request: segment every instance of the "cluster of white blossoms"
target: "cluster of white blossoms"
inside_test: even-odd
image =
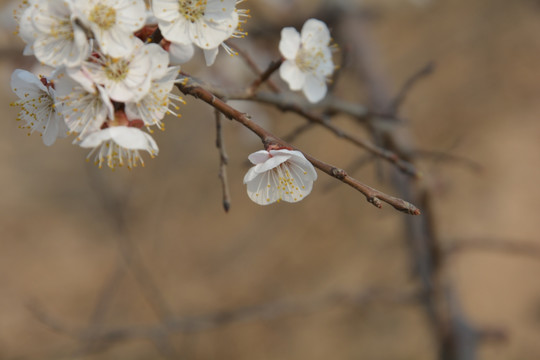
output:
[[[134,167],[144,163],[138,151],[146,151],[152,156],[157,155],[158,147],[150,134],[153,126],[164,129],[162,120],[167,113],[177,115],[177,103],[183,100],[171,92],[179,77],[179,64],[190,60],[194,52],[193,46],[203,48],[208,65],[213,63],[222,43],[232,36],[239,37],[245,35],[240,26],[248,15],[246,10],[236,9],[237,0],[154,0],[149,10],[143,0],[24,0],[16,15],[19,25],[19,34],[26,44],[24,55],[33,55],[43,64],[53,68],[51,76],[39,78],[27,71],[17,69],[12,76],[11,87],[20,99],[12,104],[21,108],[18,119],[24,122],[20,127],[42,134],[45,145],[52,145],[59,136],[75,135],[74,144],[92,149],[89,158],[93,155],[97,165],[113,168],[120,166]],[[151,43],[150,36],[159,28],[164,38],[159,44]]]
[[[158,147],[151,135],[153,126],[164,130],[163,119],[166,114],[178,115],[178,102],[184,101],[172,92],[176,82],[183,81],[179,65],[188,61],[193,57],[196,47],[202,49],[208,67],[214,63],[220,47],[224,47],[229,54],[234,52],[223,42],[232,37],[245,37],[242,25],[250,12],[235,7],[244,0],[153,0],[148,8],[143,0],[24,0],[15,15],[19,25],[19,35],[26,44],[24,55],[33,55],[44,65],[51,67],[51,75],[38,77],[25,70],[14,70],[11,81],[12,89],[20,99],[11,105],[20,107],[18,119],[24,123],[19,127],[41,134],[45,145],[50,146],[60,137],[74,135],[73,143],[81,147],[91,149],[86,160],[93,158],[96,165],[114,168],[124,166],[130,168],[144,164],[140,153],[145,151],[153,157],[158,154]],[[244,179],[249,197],[258,204],[265,205],[280,201],[295,202],[302,200],[310,193],[317,174],[313,166],[300,151],[278,147],[274,145],[250,155],[249,159],[255,166],[250,169]],[[292,27],[283,29],[279,49],[286,59],[281,68],[281,75],[294,91],[302,89],[310,101],[318,101],[325,95],[327,78],[334,70],[329,46],[330,36],[325,24],[315,19],[309,19],[299,35]]]

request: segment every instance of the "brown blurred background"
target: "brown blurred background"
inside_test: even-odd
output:
[[[31,58],[22,58],[22,43],[12,35],[9,7],[3,10],[0,43],[4,120],[0,125],[1,202],[0,211],[0,359],[409,359],[438,359],[436,337],[420,303],[403,296],[418,288],[404,234],[404,215],[385,205],[381,211],[368,204],[362,195],[321,173],[311,195],[301,203],[259,207],[247,198],[242,179],[247,170],[246,155],[262,148],[259,140],[235,122],[224,121],[224,136],[230,163],[228,170],[232,204],[229,214],[222,210],[213,110],[193,98],[187,98],[180,119],[169,118],[166,131],[154,133],[161,154],[134,171],[99,169],[84,161],[87,151],[72,146],[69,139],[60,139],[51,147],[45,147],[37,134],[28,137],[15,121],[17,110],[8,104],[16,99],[8,84],[15,68],[39,71]],[[433,0],[295,1],[252,0],[239,6],[253,10],[246,30],[254,35],[233,43],[251,52],[262,69],[277,56],[278,35],[266,29],[293,25],[299,28],[305,20],[337,5],[360,9],[383,75],[392,94],[416,71],[432,60],[437,70],[414,87],[401,110],[414,148],[464,157],[481,165],[481,172],[461,161],[446,161],[442,155],[419,158],[417,164],[424,174],[423,183],[432,196],[435,230],[442,247],[466,240],[539,245],[540,190],[540,0]],[[474,251],[462,251],[446,257],[437,274],[442,289],[451,288],[468,322],[500,335],[478,345],[477,359],[540,360],[540,255],[531,251],[502,251],[488,247]],[[345,169],[366,153],[316,126],[295,140],[295,145],[325,161]],[[217,86],[243,87],[254,78],[241,59],[220,54],[213,68],[200,67],[201,55],[183,69]],[[282,137],[305,121],[301,118],[262,106],[237,102],[233,105],[251,114],[254,120]],[[345,65],[334,95],[362,104],[368,100],[367,89],[351,74],[356,60],[353,55]],[[371,162],[353,173],[357,178],[391,194],[396,194],[385,167]],[[136,332],[158,327],[162,320],[196,318],[190,332],[174,331],[167,336],[150,337]],[[332,295],[370,293],[370,288],[388,294],[356,305]],[[335,124],[367,139],[367,133],[345,116],[334,117]],[[97,342],[90,339],[109,329],[122,329],[122,336]],[[219,312],[247,308],[246,313],[233,313],[234,322]],[[204,315],[217,313],[226,317],[204,323]],[[286,90],[276,74],[272,78]]]

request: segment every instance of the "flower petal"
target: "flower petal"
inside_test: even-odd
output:
[[[318,102],[324,98],[327,92],[327,87],[325,79],[320,79],[315,76],[306,76],[305,82],[302,89],[307,99],[312,103]]]
[[[329,45],[330,39],[330,34],[328,29],[325,23],[319,20],[315,19],[308,19],[304,24],[301,31],[301,37],[303,46],[308,48],[315,47],[324,47]]]
[[[287,82],[291,90],[295,91],[301,89],[304,85],[306,76],[298,67],[294,61],[290,60],[286,60],[280,67],[280,76],[283,80]]]
[[[279,45],[279,49],[282,56],[289,60],[293,60],[296,58],[298,51],[300,47],[300,34],[292,27],[287,27],[282,29],[281,33],[281,37]]]
[[[194,53],[194,46],[191,44],[186,44],[176,43],[172,42],[169,48],[170,60],[170,64],[183,64],[189,61],[193,57]]]

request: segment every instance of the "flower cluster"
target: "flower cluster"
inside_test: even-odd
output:
[[[16,15],[19,25],[19,35],[26,44],[24,55],[34,55],[42,64],[55,68],[50,76],[39,78],[27,71],[17,70],[12,74],[11,87],[20,99],[12,104],[21,108],[18,119],[24,122],[20,127],[42,134],[44,143],[50,146],[59,137],[75,134],[74,144],[92,149],[88,157],[94,155],[95,163],[113,168],[124,165],[130,168],[144,163],[138,151],[147,151],[152,157],[158,153],[157,145],[145,128],[152,134],[151,127],[165,128],[162,121],[167,113],[177,115],[178,105],[183,100],[172,93],[174,85],[179,80],[180,64],[191,59],[195,46],[202,48],[208,65],[214,62],[220,46],[230,37],[241,37],[245,35],[241,26],[248,14],[246,10],[236,9],[237,0],[154,0],[149,10],[143,0],[25,0]],[[164,38],[159,44],[151,43],[150,36],[159,28]]]
[[[147,151],[152,157],[158,154],[158,147],[151,135],[153,126],[164,130],[163,119],[166,114],[178,115],[178,104],[182,99],[172,93],[175,83],[182,81],[179,65],[192,59],[196,48],[202,49],[208,67],[214,63],[220,47],[232,55],[233,51],[223,42],[232,37],[245,37],[242,25],[249,14],[248,10],[237,9],[236,6],[245,0],[153,0],[148,8],[143,0],[24,0],[16,15],[19,25],[19,35],[26,44],[24,55],[34,55],[42,64],[53,68],[51,75],[38,77],[25,70],[14,70],[11,81],[12,88],[19,100],[11,104],[20,107],[18,119],[24,123],[19,127],[42,134],[44,144],[50,146],[60,137],[74,135],[73,143],[81,147],[91,149],[87,159],[93,158],[96,165],[114,168],[124,166],[130,168],[144,164],[140,152]],[[254,165],[244,177],[248,195],[256,204],[265,205],[280,201],[295,202],[302,200],[310,193],[317,174],[313,166],[300,151],[274,146],[249,155],[249,159]],[[303,90],[309,101],[316,102],[323,98],[326,92],[326,80],[333,70],[329,32],[325,24],[311,18],[305,24],[300,35],[294,28],[283,28],[279,49],[285,58],[280,73],[293,90]]]

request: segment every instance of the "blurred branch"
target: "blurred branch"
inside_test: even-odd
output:
[[[328,308],[337,307],[358,307],[367,306],[374,303],[392,305],[415,305],[418,300],[418,291],[398,292],[376,288],[372,288],[355,293],[335,292],[324,295],[320,297],[299,302],[293,302],[279,301],[229,310],[219,311],[192,317],[171,317],[154,326],[138,326],[120,327],[103,330],[99,335],[99,339],[104,346],[103,350],[117,342],[138,339],[149,339],[155,341],[177,333],[195,333],[229,325],[248,322],[270,320],[286,316],[294,316],[314,314]],[[88,332],[84,329],[78,329],[66,325],[49,315],[35,304],[31,304],[28,308],[35,318],[55,331],[68,336],[82,342],[89,341]]]
[[[223,139],[221,119],[221,113],[217,110],[215,110],[216,130],[216,147],[218,148],[220,156],[220,160],[219,175],[218,175],[222,185],[222,202],[225,212],[229,211],[231,202],[230,198],[230,194],[228,182],[227,171],[228,157],[226,153]]]
[[[513,255],[529,257],[535,260],[540,260],[540,244],[536,242],[504,239],[480,238],[475,239],[462,239],[454,240],[451,245],[445,248],[445,253],[449,256],[451,256],[466,252],[474,251],[489,252],[495,252],[507,255]]]
[[[419,81],[430,75],[434,72],[435,68],[434,62],[430,62],[418,71],[411,76],[404,84],[401,89],[391,103],[389,110],[390,114],[397,114],[401,106],[405,101],[408,94]]]
[[[314,126],[314,123],[310,122],[307,122],[297,127],[292,131],[288,134],[284,136],[284,140],[287,142],[291,143],[295,141],[299,136],[306,132]]]
[[[325,128],[337,136],[352,143],[357,146],[364,149],[394,165],[406,174],[418,178],[420,175],[412,164],[400,158],[393,152],[375,145],[357,136],[355,136],[341,129],[323,117],[307,110],[300,105],[281,94],[277,95],[265,93],[259,93],[249,96],[237,95],[225,96],[233,100],[250,100],[272,105],[284,112],[293,112],[303,117],[309,121]],[[332,108],[328,108],[327,111],[332,111]],[[334,108],[340,104],[336,103]]]
[[[473,160],[466,157],[457,155],[442,151],[432,150],[422,150],[416,149],[413,153],[413,157],[418,159],[427,158],[431,159],[436,162],[439,161],[450,162],[463,165],[473,171],[479,173],[483,171],[483,166],[479,163]]]
[[[271,62],[266,70],[255,80],[253,82],[248,88],[246,92],[249,94],[254,94],[263,83],[267,82],[272,74],[279,69],[284,60],[282,57],[280,60],[274,61]],[[273,92],[279,92],[279,90]]]
[[[274,135],[252,121],[249,116],[231,107],[211,92],[200,86],[189,81],[189,76],[186,76],[186,81],[176,84],[180,91],[186,95],[190,95],[207,103],[224,114],[227,118],[235,120],[259,136],[266,148],[273,143],[282,147],[295,149],[295,147]],[[348,175],[344,170],[324,162],[304,152],[304,156],[316,167],[320,170],[337,179],[349,185],[364,194],[366,200],[378,208],[382,208],[382,202],[386,202],[398,210],[413,215],[420,215],[420,210],[408,202],[403,200],[386,194],[362,183]]]

